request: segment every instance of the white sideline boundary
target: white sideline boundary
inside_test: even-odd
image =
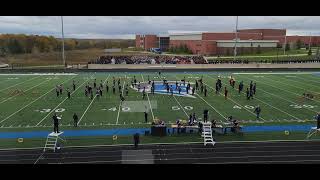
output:
[[[289,142],[287,143],[294,142],[310,142],[314,141],[315,142],[320,141],[320,140],[314,139],[310,140],[274,140],[256,141],[227,141],[215,142],[218,144],[228,144],[247,143],[268,143]],[[128,146],[132,146],[132,144],[114,144],[106,145],[99,144],[95,145],[79,146],[64,146],[64,148],[81,148],[100,147],[109,147]],[[161,145],[178,145],[197,144],[203,144],[202,140],[198,142],[189,142],[171,143],[144,143],[140,144],[140,146],[144,146]],[[0,149],[0,151],[23,150],[28,150],[39,149],[43,149],[43,147],[31,147],[29,148],[4,148]]]
[[[282,72],[284,73],[278,72],[271,72],[267,73],[230,73],[232,74],[239,75],[243,74],[244,75],[261,75],[276,74],[288,75],[293,74],[293,75],[300,74],[310,74],[319,73],[317,72]]]
[[[64,75],[79,75],[75,73],[18,73],[8,74],[4,74],[0,73],[0,76],[23,76],[30,75],[35,76],[33,75],[42,76],[49,76]]]

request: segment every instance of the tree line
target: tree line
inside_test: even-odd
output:
[[[0,34],[0,56],[4,56],[12,54],[19,54],[40,53],[44,53],[48,52],[61,51],[62,47],[62,40],[58,38],[51,36],[28,35],[22,34]],[[115,48],[127,48],[135,45],[134,40],[123,40],[109,39],[111,40],[95,39],[90,40],[88,39],[65,39],[65,50],[74,50],[96,48],[100,49]]]

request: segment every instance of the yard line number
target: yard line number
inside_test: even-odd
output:
[[[48,113],[53,109],[42,109],[38,110],[34,110],[41,113]],[[66,110],[63,108],[58,108],[60,109],[56,109],[55,112],[60,113],[64,112]]]
[[[178,106],[172,106],[172,110],[176,111],[182,109]],[[187,110],[193,110],[193,107],[191,106],[185,106],[184,109]]]

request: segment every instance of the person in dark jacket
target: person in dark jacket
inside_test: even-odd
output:
[[[55,133],[59,133],[59,126],[58,128],[59,124],[59,119],[57,115],[55,114],[57,113],[55,113],[52,118],[54,122],[54,131]]]
[[[146,124],[148,121],[148,113],[146,112],[144,112],[145,122]]]
[[[317,129],[319,129],[320,127],[320,112],[318,112],[316,116],[315,115],[315,119],[317,120]]]
[[[255,108],[254,113],[256,113],[256,116],[258,120],[260,117],[261,109],[259,105]]]
[[[74,127],[77,127],[78,125],[78,117],[76,113],[74,113],[73,117],[74,123]]]
[[[133,137],[134,141],[134,147],[137,148],[138,148],[138,144],[140,143],[140,137],[138,133],[136,133],[136,135],[135,133]]]

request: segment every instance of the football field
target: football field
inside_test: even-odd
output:
[[[62,117],[60,124],[63,129],[74,129],[72,116],[75,112],[79,118],[79,128],[122,128],[149,127],[153,119],[163,119],[167,124],[174,123],[178,119],[187,120],[190,114],[195,113],[199,121],[203,116],[203,109],[209,109],[209,120],[215,119],[219,123],[225,123],[231,115],[243,125],[250,124],[279,124],[283,123],[296,124],[302,124],[314,121],[314,117],[320,110],[320,73],[312,72],[250,72],[246,73],[224,72],[185,72],[169,73],[163,72],[160,77],[158,72],[138,73],[128,73],[124,72],[112,73],[99,73],[57,74],[0,74],[0,131],[23,131],[27,129],[51,129],[53,112]],[[171,85],[183,84],[180,80],[184,79],[193,87],[196,80],[202,79],[208,91],[206,98],[199,90],[193,95],[187,94],[184,90],[180,95],[176,90],[172,94],[162,90],[162,80],[166,79]],[[95,91],[93,99],[85,96],[85,86],[93,83],[96,78],[97,86],[103,83],[103,97],[96,96]],[[257,91],[253,99],[247,100],[245,91],[251,80],[257,84]],[[134,77],[146,89],[147,95],[143,100],[142,90],[131,86]],[[155,94],[149,93],[148,89],[149,85],[148,80],[154,81],[157,86]],[[215,84],[219,77],[222,81],[222,91],[216,95]],[[63,83],[63,94],[57,98],[55,87]],[[258,104],[261,108],[261,118],[256,120],[254,109]],[[240,81],[244,81],[244,91],[238,93],[238,85]],[[229,85],[230,76],[236,79],[235,89]],[[228,89],[228,99],[224,97],[224,86]],[[144,119],[144,111],[148,111],[148,123]],[[71,91],[71,99],[67,98],[66,88]],[[126,100],[121,103],[119,96],[121,92]],[[112,89],[113,77],[115,81],[115,94]],[[73,92],[72,81],[75,81],[76,88]],[[312,97],[307,98],[303,97],[304,92]],[[120,92],[117,82],[120,78]],[[110,89],[106,92],[106,84]],[[128,90],[128,95],[126,95],[126,86]]]

